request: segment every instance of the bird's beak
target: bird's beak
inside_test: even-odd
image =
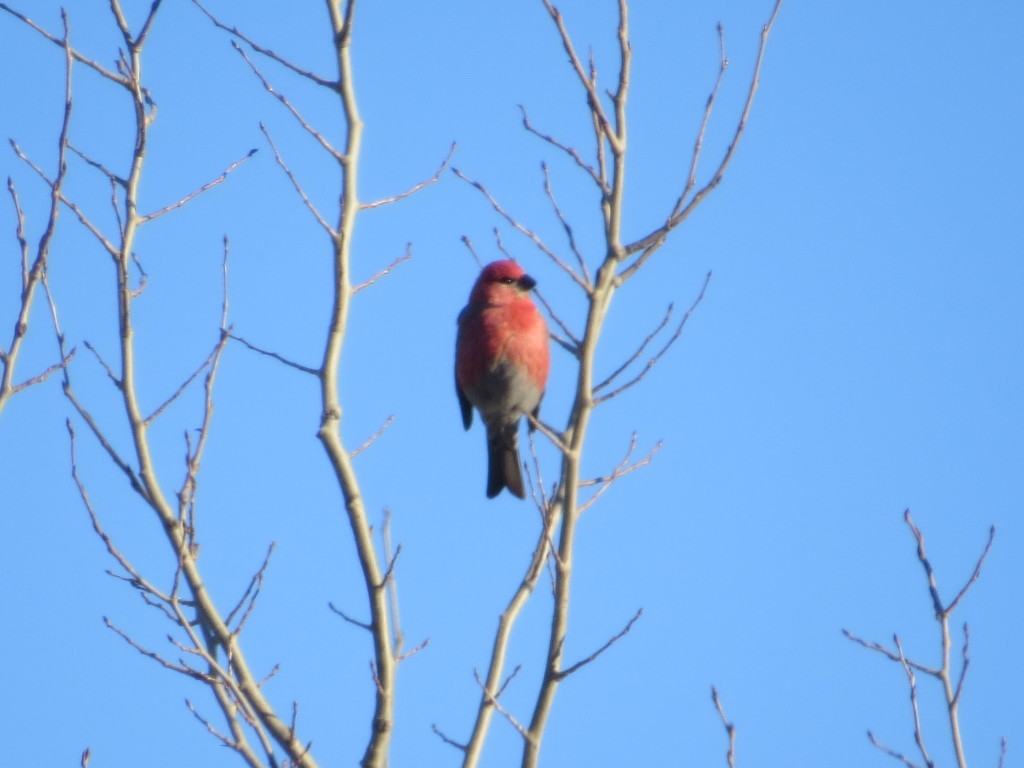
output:
[[[518,279],[517,283],[520,289],[524,292],[531,290],[536,286],[536,280],[528,275],[523,275]]]

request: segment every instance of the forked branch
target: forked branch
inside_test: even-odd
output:
[[[845,636],[863,647],[877,652],[900,665],[907,679],[910,700],[915,742],[924,766],[932,768],[935,764],[929,754],[923,731],[922,720],[918,704],[916,673],[920,672],[936,678],[942,687],[948,723],[948,734],[952,742],[958,768],[966,768],[967,764],[961,734],[959,719],[959,707],[967,672],[970,665],[970,633],[967,624],[963,625],[964,638],[959,672],[954,676],[951,657],[952,643],[950,624],[951,615],[980,576],[981,570],[993,544],[995,529],[990,527],[988,539],[971,575],[953,600],[947,605],[943,605],[933,565],[926,552],[924,535],[912,520],[909,509],[904,511],[904,520],[915,540],[917,558],[925,573],[929,597],[938,626],[941,651],[939,665],[926,665],[907,656],[898,635],[893,637],[894,649],[861,639],[844,629]],[[874,746],[910,768],[918,768],[917,764],[904,754],[883,744],[869,730],[868,737]]]
[[[691,160],[691,168],[683,191],[666,220],[662,225],[647,235],[625,246],[626,254],[641,254],[620,274],[623,280],[628,279],[663,245],[669,233],[683,222],[722,181],[726,170],[733,159],[746,128],[758,88],[768,40],[782,5],[782,0],[776,0],[772,13],[762,28],[759,46],[745,101],[728,147],[707,182],[686,199],[695,185],[696,169],[702,152],[704,135],[711,116],[720,83],[728,63],[724,50],[723,33],[719,25],[719,39],[721,43],[720,68],[701,123]]]
[[[511,627],[539,572],[538,556],[551,567],[553,586],[553,605],[542,679],[528,726],[514,722],[523,737],[522,768],[537,767],[540,745],[551,714],[556,689],[567,675],[594,660],[628,632],[633,622],[589,658],[568,666],[561,663],[568,631],[576,530],[581,513],[618,478],[649,462],[653,454],[633,463],[634,440],[625,460],[607,476],[583,481],[579,472],[590,419],[596,406],[639,383],[681,335],[684,325],[705,294],[707,278],[698,296],[666,342],[652,355],[648,348],[670,327],[668,314],[612,374],[595,383],[594,372],[597,349],[615,292],[641,267],[720,181],[744,132],[756,90],[767,38],[782,3],[777,1],[768,23],[764,27],[751,86],[730,146],[708,184],[696,190],[696,170],[715,98],[705,111],[689,173],[681,183],[683,203],[675,202],[666,221],[644,238],[627,244],[622,235],[626,200],[627,108],[632,72],[632,53],[628,0],[618,0],[617,75],[613,88],[600,92],[597,65],[593,55],[584,63],[568,30],[565,18],[551,0],[541,0],[554,26],[586,102],[594,142],[592,156],[537,129],[523,108],[523,126],[527,131],[569,157],[600,190],[599,217],[604,240],[599,261],[588,265],[575,229],[557,201],[547,167],[543,166],[545,195],[564,232],[577,267],[572,267],[530,227],[517,220],[482,184],[455,170],[456,174],[479,191],[497,214],[527,238],[580,288],[586,302],[586,317],[581,330],[575,333],[551,311],[565,337],[552,337],[572,354],[576,367],[573,399],[566,428],[541,430],[561,451],[561,471],[544,514],[543,534],[532,556],[528,575],[500,620],[491,657],[491,664],[472,737],[465,751],[463,768],[475,768],[479,761],[481,733],[487,730],[490,713],[498,706],[495,699]],[[580,503],[580,488],[595,485],[599,488],[586,503]],[[628,381],[619,381],[646,356],[648,361]],[[548,499],[541,487],[536,500]],[[732,758],[732,734],[730,729],[730,762]]]
[[[34,255],[30,261],[24,214],[13,180],[9,177],[7,184],[16,216],[15,234],[21,257],[21,288],[20,303],[14,320],[12,337],[6,348],[0,346],[0,415],[13,395],[46,380],[50,375],[68,364],[75,351],[62,353],[60,361],[18,383],[14,379],[16,367],[29,327],[31,312],[39,286],[45,278],[51,244],[56,231],[67,167],[66,158],[72,109],[72,88],[73,58],[70,43],[70,28],[67,13],[62,10],[63,36],[58,40],[64,51],[64,106],[57,144],[57,172],[52,182],[37,168],[49,188],[49,205],[47,218]],[[12,147],[23,160],[29,161],[12,140]],[[35,28],[34,24],[24,17],[1,6]]]

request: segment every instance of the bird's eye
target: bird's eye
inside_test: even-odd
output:
[[[505,277],[501,279],[502,283],[510,285],[516,282],[514,279],[510,277]]]

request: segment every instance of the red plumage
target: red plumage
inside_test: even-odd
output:
[[[486,265],[471,290],[469,302],[459,315],[455,369],[456,387],[465,429],[471,426],[473,407],[479,411],[487,429],[488,465],[487,497],[493,499],[505,486],[518,498],[525,498],[518,448],[518,426],[523,413],[538,414],[549,371],[550,358],[547,326],[528,294],[537,283],[515,261],[503,260]]]

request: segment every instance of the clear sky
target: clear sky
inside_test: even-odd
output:
[[[994,523],[997,537],[982,576],[953,619],[971,624],[971,665],[962,700],[963,737],[973,766],[996,766],[1002,735],[1013,765],[1024,747],[1024,604],[1024,193],[1020,126],[1024,96],[1024,7],[1011,1],[809,3],[787,0],[771,39],[749,128],[722,185],[615,300],[598,358],[599,375],[615,369],[672,304],[688,307],[711,270],[711,286],[680,340],[642,384],[596,412],[583,468],[592,476],[609,471],[637,432],[639,453],[665,440],[652,465],[620,481],[581,521],[568,660],[589,655],[644,607],[633,632],[560,688],[541,757],[545,766],[724,765],[725,735],[708,695],[713,683],[737,728],[739,765],[768,767],[893,765],[865,739],[865,731],[912,755],[910,709],[901,668],[843,639],[841,628],[884,643],[898,632],[909,655],[936,665],[939,645],[922,571],[901,514],[908,506],[924,532],[946,601],[967,579]],[[534,508],[507,495],[486,501],[484,439],[479,426],[464,434],[451,382],[455,319],[478,269],[459,238],[469,236],[484,259],[498,258],[493,227],[574,329],[582,323],[582,301],[561,272],[496,217],[478,193],[449,173],[419,196],[361,217],[352,268],[366,279],[412,247],[414,258],[357,297],[344,363],[345,439],[357,446],[393,414],[393,426],[356,464],[372,514],[388,509],[403,552],[397,571],[406,644],[431,643],[401,667],[392,766],[456,765],[459,755],[430,732],[432,722],[457,741],[469,732],[497,618],[523,573],[539,521]],[[141,396],[152,409],[204,359],[217,336],[222,236],[231,237],[230,312],[237,334],[304,364],[318,364],[328,308],[328,244],[278,168],[258,126],[265,124],[317,204],[328,210],[337,194],[336,171],[192,4],[168,2],[156,19],[144,66],[158,110],[141,199],[148,210],[176,201],[255,147],[261,150],[219,187],[142,231],[137,253],[150,279],[137,305]],[[97,766],[240,765],[191,717],[183,699],[216,716],[207,691],[143,658],[102,625],[103,616],[173,658],[161,618],[114,578],[70,477],[65,419],[71,410],[54,379],[17,396],[0,418],[0,551],[5,764],[71,767],[87,745]],[[368,637],[327,610],[328,600],[359,617],[366,610],[346,524],[316,433],[320,409],[314,379],[233,345],[222,363],[213,433],[199,491],[203,567],[211,590],[225,606],[238,597],[272,540],[278,545],[246,642],[253,666],[282,669],[265,690],[283,710],[300,701],[300,727],[323,765],[356,765],[365,745],[372,694]],[[520,127],[519,103],[542,130],[589,151],[586,108],[541,2],[361,0],[354,46],[358,96],[367,128],[360,186],[364,201],[390,196],[431,175],[456,140],[455,164],[563,252],[569,253],[543,195],[542,159],[592,265],[602,256],[594,195],[569,162]],[[634,2],[627,238],[657,226],[678,195],[717,59],[716,21],[724,22],[730,67],[708,134],[704,177],[732,134],[770,1]],[[128,445],[113,389],[83,341],[116,358],[112,266],[65,210],[54,247],[50,278],[71,345],[77,390],[123,448]],[[0,16],[1,132],[51,170],[62,100],[61,51],[5,13]],[[173,566],[159,527],[79,424],[79,468],[101,518],[135,563],[166,585]],[[210,3],[212,11],[298,64],[331,77],[326,16],[319,2]],[[72,142],[122,172],[130,148],[127,103],[105,82],[78,66]],[[509,662],[524,665],[503,702],[527,719],[541,669],[550,600],[543,581],[516,629]],[[592,44],[605,87],[615,73],[614,2],[569,0],[559,3],[581,50]],[[199,425],[198,398],[173,405],[153,428],[164,484],[174,490],[182,480],[183,432]],[[118,40],[105,2],[71,3],[72,39],[92,58],[113,67]],[[13,209],[5,195],[0,223],[0,337],[7,343],[19,294]],[[339,113],[327,95],[267,62],[263,70],[330,137],[339,137]],[[39,236],[46,189],[9,150],[0,161],[20,191],[32,242]],[[72,162],[69,191],[109,227],[108,188],[85,164]],[[934,680],[919,681],[925,734],[938,764],[951,762]],[[564,425],[572,389],[570,358],[556,348],[543,417]],[[53,362],[54,345],[40,304],[19,369],[22,379]],[[519,735],[496,719],[484,765],[518,765]],[[27,0],[15,5],[57,32],[57,2]],[[125,2],[136,27],[149,2]],[[557,476],[552,452],[542,448],[545,478]]]

